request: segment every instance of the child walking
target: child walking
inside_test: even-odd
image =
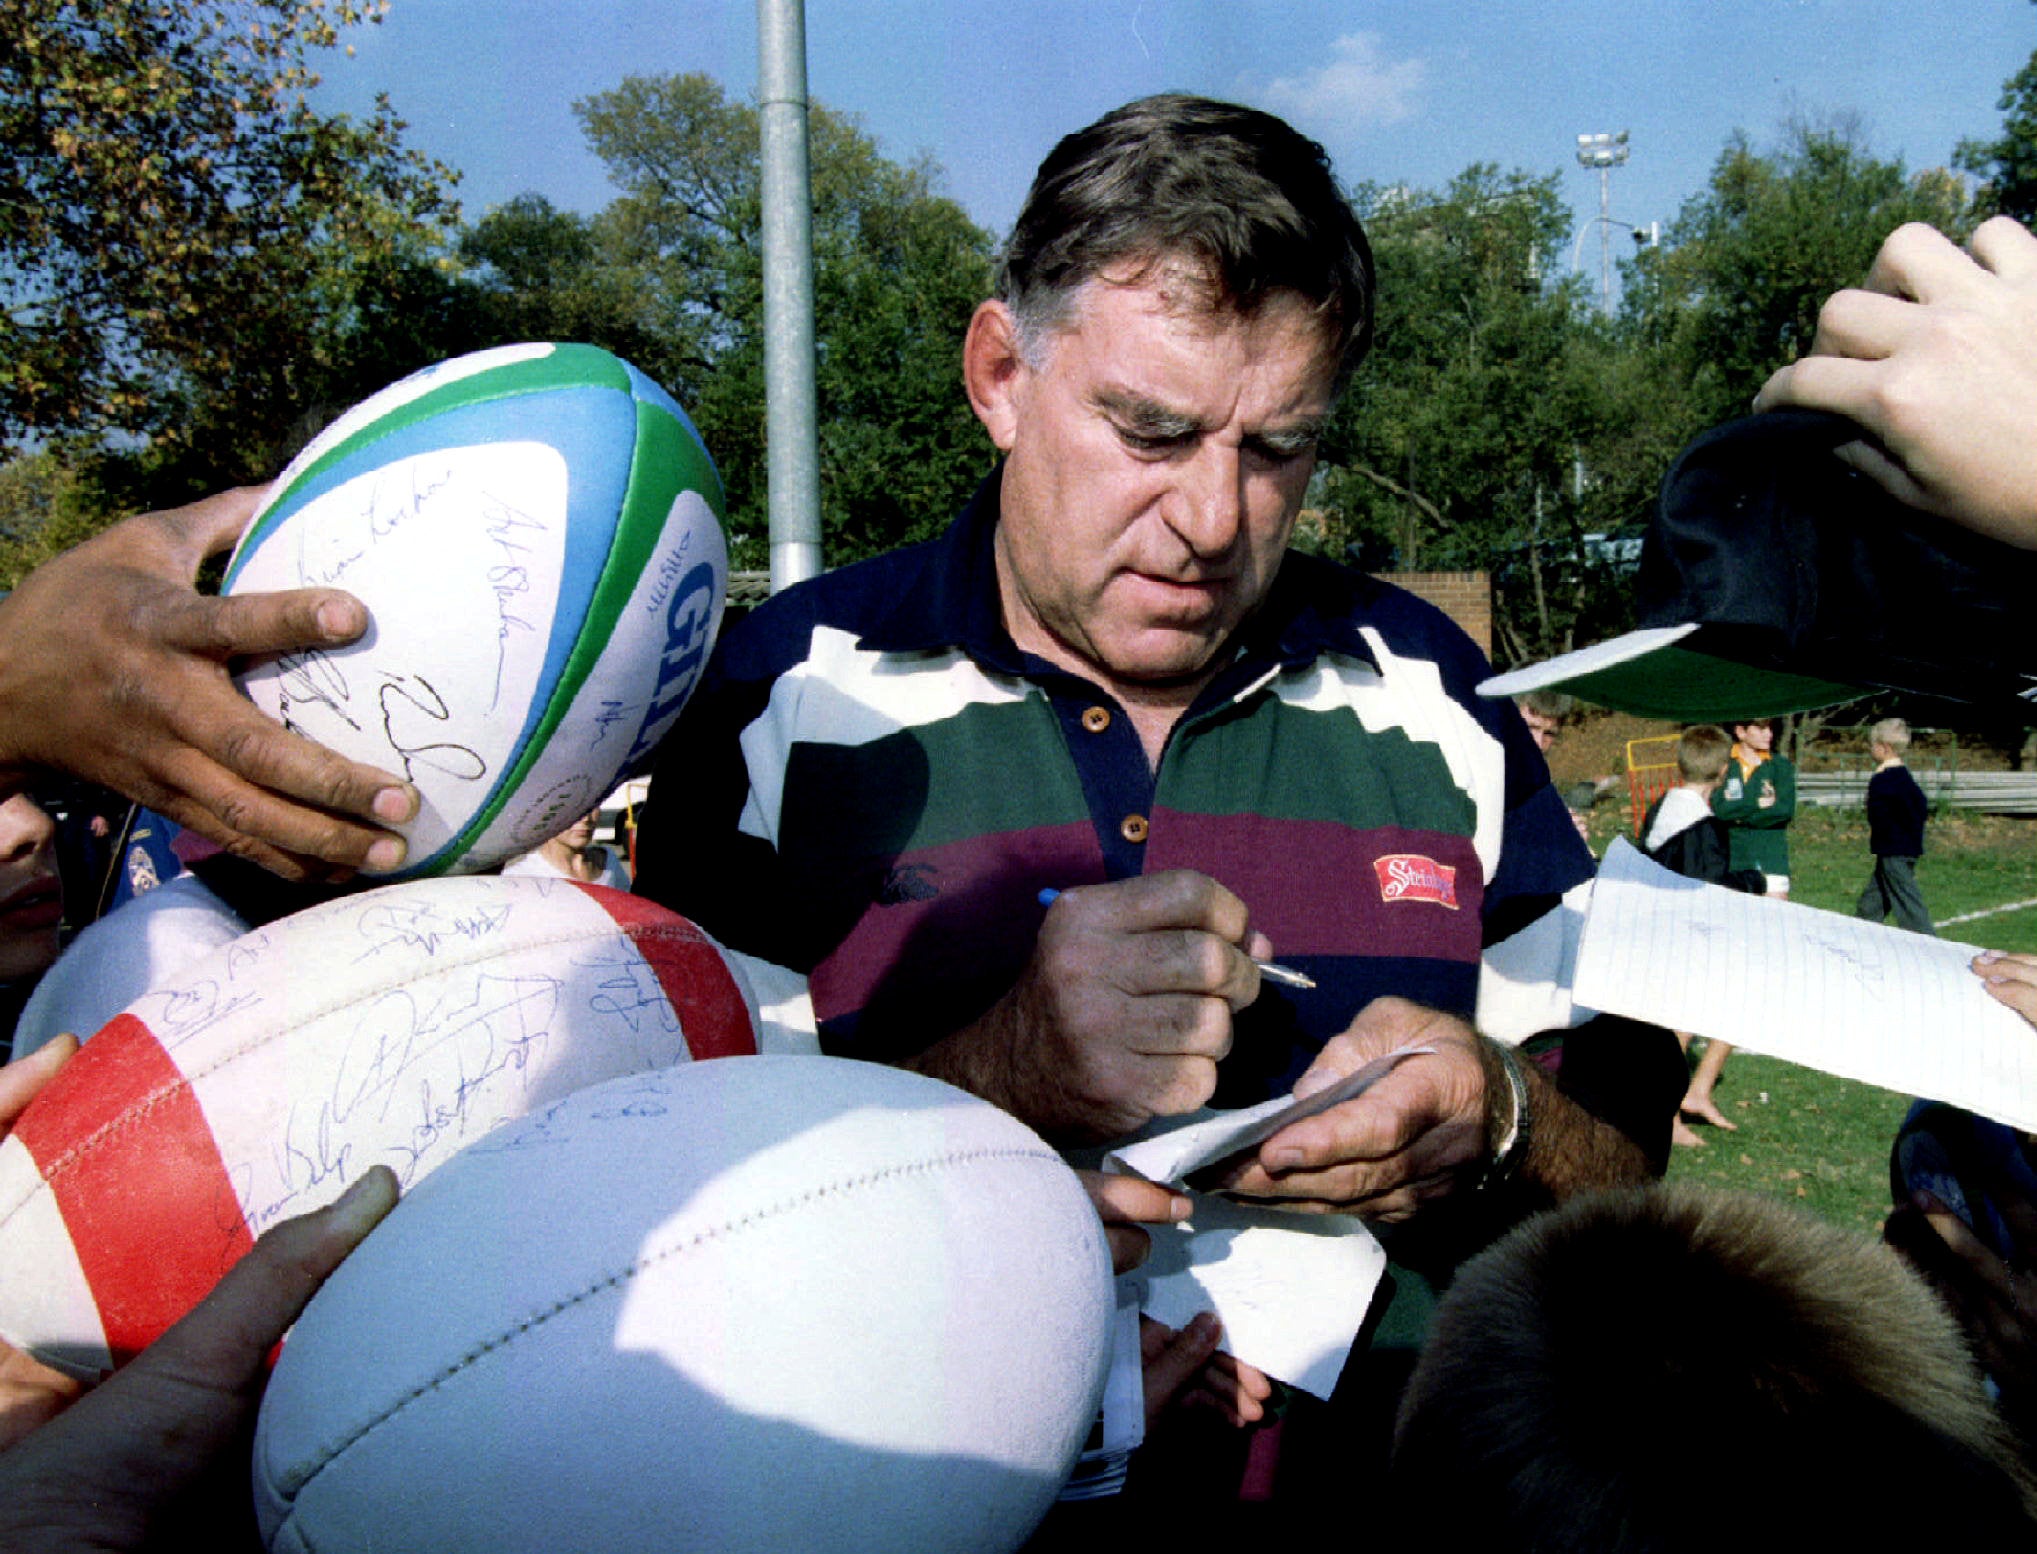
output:
[[[1878,766],[1868,782],[1866,804],[1874,866],[1872,877],[1857,899],[1856,916],[1879,923],[1893,915],[1898,927],[1935,937],[1935,930],[1916,881],[1915,866],[1921,854],[1928,811],[1927,799],[1902,759],[1912,739],[1905,720],[1892,717],[1881,720],[1870,729],[1870,750]]]

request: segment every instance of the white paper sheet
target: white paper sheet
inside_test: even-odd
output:
[[[1111,1150],[1104,1158],[1104,1169],[1126,1171],[1165,1185],[1187,1188],[1194,1173],[1252,1149],[1284,1127],[1356,1097],[1409,1057],[1434,1052],[1433,1047],[1411,1043],[1400,1046],[1302,1100],[1283,1095],[1248,1108],[1223,1111],[1203,1110],[1148,1128],[1137,1141]]]
[[[1579,951],[1574,992],[1578,1003],[1712,1038],[1843,1077],[1963,1107],[2019,1128],[2037,1130],[2037,1033],[2017,1014],[1992,1000],[1968,965],[1979,949],[1784,901],[1752,896],[1684,878],[1658,866],[1621,838],[1610,848],[1600,868]]]
[[[1386,1253],[1361,1220],[1347,1215],[1310,1215],[1248,1206],[1206,1195],[1197,1197],[1191,1220],[1176,1226],[1148,1226],[1153,1250],[1138,1272],[1148,1281],[1144,1313],[1177,1330],[1202,1311],[1215,1311],[1225,1329],[1222,1348],[1277,1379],[1323,1398],[1330,1394],[1386,1267]]]
[[[1193,1193],[1195,1208],[1190,1220],[1177,1226],[1148,1226],[1153,1250],[1137,1272],[1146,1281],[1145,1314],[1177,1330],[1202,1311],[1213,1311],[1224,1325],[1223,1349],[1267,1374],[1318,1396],[1329,1396],[1386,1267],[1385,1253],[1363,1222],[1349,1215],[1308,1215]],[[1358,1095],[1403,1060],[1434,1050],[1410,1044],[1382,1056],[1331,1087],[1299,1102],[1287,1096],[1236,1112],[1201,1112],[1105,1156],[1104,1169],[1126,1171],[1187,1190],[1185,1179],[1263,1141],[1282,1126]]]

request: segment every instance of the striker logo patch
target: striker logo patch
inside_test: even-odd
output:
[[[1441,864],[1426,856],[1413,854],[1391,854],[1375,859],[1374,865],[1383,902],[1389,903],[1406,900],[1428,901],[1457,911],[1458,903],[1455,888],[1455,867]]]

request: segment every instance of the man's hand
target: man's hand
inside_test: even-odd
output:
[[[357,600],[334,589],[308,589],[214,600],[191,587],[204,558],[230,547],[257,507],[261,492],[243,488],[181,508],[128,519],[38,568],[0,606],[0,775],[16,777],[29,766],[64,770],[118,791],[288,878],[394,869],[403,859],[404,840],[382,827],[411,820],[419,804],[415,790],[387,773],[342,758],[266,718],[231,684],[228,661],[240,656],[345,644],[367,628],[366,612]]]
[[[1262,1142],[1254,1162],[1239,1168],[1223,1185],[1231,1192],[1302,1211],[1357,1213],[1386,1223],[1407,1219],[1426,1201],[1451,1191],[1460,1176],[1487,1155],[1489,1069],[1485,1039],[1457,1017],[1401,999],[1381,998],[1366,1006],[1344,1032],[1330,1041],[1294,1087],[1297,1100],[1315,1093],[1400,1046],[1415,1042],[1436,1051],[1407,1058],[1358,1097],[1286,1127]]]
[[[2037,240],[2016,221],[1999,216],[1983,224],[1970,239],[1970,256],[1927,225],[1907,224],[1885,240],[1862,289],[1838,292],[1823,305],[1811,354],[1774,374],[1756,397],[1755,409],[1800,406],[1842,413],[1875,435],[1880,447],[1860,440],[1839,451],[1904,503],[2018,545],[2037,548],[2037,334]]]
[[[147,1547],[228,1548],[254,1542],[244,1445],[266,1380],[268,1354],[324,1279],[396,1203],[397,1183],[387,1167],[375,1166],[330,1207],[273,1226],[197,1307],[121,1371],[0,1455],[0,1546],[19,1554],[40,1550],[135,1550]]]
[[[1176,1115],[1203,1105],[1215,1088],[1218,1062],[1230,1049],[1233,1013],[1257,998],[1260,976],[1250,957],[1272,952],[1263,935],[1252,934],[1244,902],[1205,875],[1173,871],[1065,891],[1049,909],[1031,962],[1015,988],[979,1022],[934,1045],[908,1065],[989,1099],[1050,1136],[1094,1141],[1123,1136],[1157,1115]]]

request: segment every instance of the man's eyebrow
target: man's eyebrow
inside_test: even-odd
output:
[[[1127,390],[1105,387],[1095,390],[1092,402],[1130,431],[1145,437],[1170,440],[1191,438],[1207,429],[1198,418]],[[1318,440],[1329,418],[1314,414],[1255,431],[1248,436],[1248,441],[1282,452],[1298,451]]]
[[[1267,427],[1250,434],[1247,440],[1280,452],[1296,452],[1308,447],[1320,438],[1328,419],[1324,416],[1307,416],[1275,426]]]
[[[1096,389],[1092,399],[1099,408],[1140,435],[1161,438],[1186,438],[1205,430],[1201,422],[1192,415],[1171,409],[1144,396],[1110,387]]]

